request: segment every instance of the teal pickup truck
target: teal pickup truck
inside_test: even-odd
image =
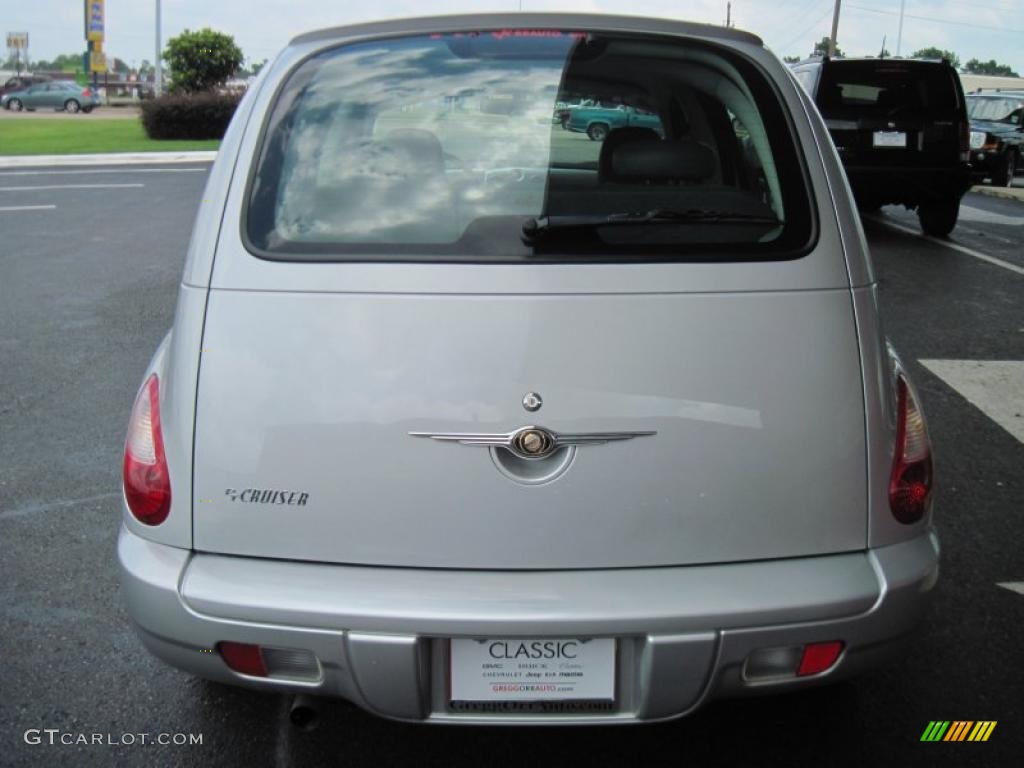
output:
[[[603,141],[612,129],[630,126],[651,128],[663,137],[663,128],[659,118],[656,114],[631,106],[621,105],[613,108],[594,106],[583,106],[572,108],[567,119],[563,124],[566,129],[573,132],[584,133],[593,141]]]

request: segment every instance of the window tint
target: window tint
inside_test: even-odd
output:
[[[875,62],[833,62],[826,66],[816,100],[822,111],[887,111],[934,112],[957,109],[957,96],[950,71],[944,66],[879,61]]]
[[[812,230],[808,194],[785,112],[773,88],[752,64],[713,47],[681,42],[555,30],[515,30],[389,39],[341,47],[309,59],[289,77],[267,121],[244,224],[249,246],[263,257],[494,260],[593,256],[598,258],[775,257],[806,245]]]

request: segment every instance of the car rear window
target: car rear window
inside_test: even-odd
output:
[[[952,80],[953,75],[950,69],[942,65],[879,61],[875,62],[830,62],[824,69],[816,101],[823,112],[854,110],[863,114],[875,111],[931,113],[956,110],[958,106],[957,92]]]
[[[808,246],[814,227],[805,171],[795,145],[789,115],[762,69],[715,44],[564,29],[486,31],[391,38],[342,46],[311,57],[295,69],[279,89],[263,130],[258,158],[250,177],[242,234],[250,251],[264,258],[308,260],[409,260],[714,259],[791,258]]]

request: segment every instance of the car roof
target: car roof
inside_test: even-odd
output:
[[[751,33],[722,26],[649,17],[569,13],[481,13],[407,18],[320,29],[299,35],[291,40],[291,45],[328,40],[341,37],[370,36],[397,34],[410,34],[468,30],[516,28],[595,29],[613,31],[695,36],[744,42],[763,47],[762,39]]]

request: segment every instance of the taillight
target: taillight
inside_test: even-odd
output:
[[[87,88],[85,88],[84,90],[83,88],[81,95],[84,97],[91,97],[92,95],[91,89]]]
[[[892,513],[899,522],[911,525],[921,520],[927,511],[932,484],[932,463],[930,443],[922,412],[902,373],[897,376],[897,427],[892,470],[889,487],[889,500]]]
[[[146,525],[157,525],[165,520],[170,510],[171,494],[169,475],[162,439],[159,400],[159,383],[157,375],[153,373],[140,390],[133,407],[124,450],[123,473],[124,492],[128,508],[135,518]]]

